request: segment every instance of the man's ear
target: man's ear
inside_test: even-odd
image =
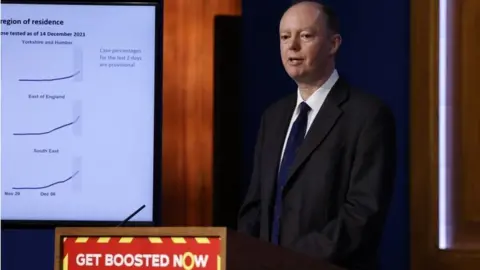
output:
[[[331,55],[335,55],[339,49],[342,42],[342,38],[340,34],[333,34],[331,38],[331,46],[330,53]]]

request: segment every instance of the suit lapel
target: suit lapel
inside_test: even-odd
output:
[[[311,153],[324,141],[342,113],[342,111],[339,106],[347,97],[348,93],[348,89],[344,82],[339,79],[330,92],[319,111],[312,124],[304,140],[299,149],[289,173],[287,180],[287,185],[292,177],[299,168],[306,160]]]
[[[296,100],[297,96],[296,93],[288,98],[285,103],[279,111],[279,114],[272,124],[272,131],[273,136],[270,136],[271,140],[268,142],[269,146],[267,147],[268,151],[267,155],[269,156],[268,162],[264,168],[264,169],[268,170],[265,174],[265,188],[264,190],[269,202],[270,202],[274,194],[273,190],[275,186],[275,182],[277,178],[281,153],[283,146],[288,127],[296,105]]]

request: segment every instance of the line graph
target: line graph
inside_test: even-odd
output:
[[[37,132],[19,133],[13,133],[13,135],[18,136],[33,136],[44,135],[49,134],[53,132],[64,128],[70,126],[74,124],[79,120],[80,116],[78,116],[75,120],[66,124],[59,126],[47,131],[43,132]]]
[[[67,178],[63,180],[52,183],[44,186],[34,187],[14,187],[11,189],[18,190],[35,190],[44,189],[60,184],[65,183],[73,179],[79,172],[80,171],[76,171],[74,174]]]
[[[62,77],[51,78],[45,79],[19,79],[19,81],[28,82],[45,82],[56,81],[69,79],[74,77],[81,73],[78,71],[70,75]]]

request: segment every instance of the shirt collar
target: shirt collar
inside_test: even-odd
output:
[[[307,103],[311,109],[311,110],[316,112],[319,111],[326,97],[334,85],[337,81],[339,77],[338,73],[336,69],[334,69],[334,70],[327,81],[321,86],[306,100],[305,101]],[[297,95],[296,110],[298,110],[300,104],[304,101],[303,99],[300,94],[300,90],[297,90]]]

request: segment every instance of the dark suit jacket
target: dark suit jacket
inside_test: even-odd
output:
[[[341,77],[331,90],[312,124],[298,152],[287,183],[283,191],[283,210],[281,222],[280,245],[319,258],[326,259],[335,264],[351,269],[376,269],[376,256],[386,215],[393,189],[396,161],[396,147],[394,118],[389,108],[376,98],[352,88]],[[251,182],[244,203],[239,212],[238,230],[270,242],[272,212],[274,203],[275,185],[282,148],[289,123],[295,107],[297,94],[295,93],[270,106],[263,115],[255,149],[254,166]]]

